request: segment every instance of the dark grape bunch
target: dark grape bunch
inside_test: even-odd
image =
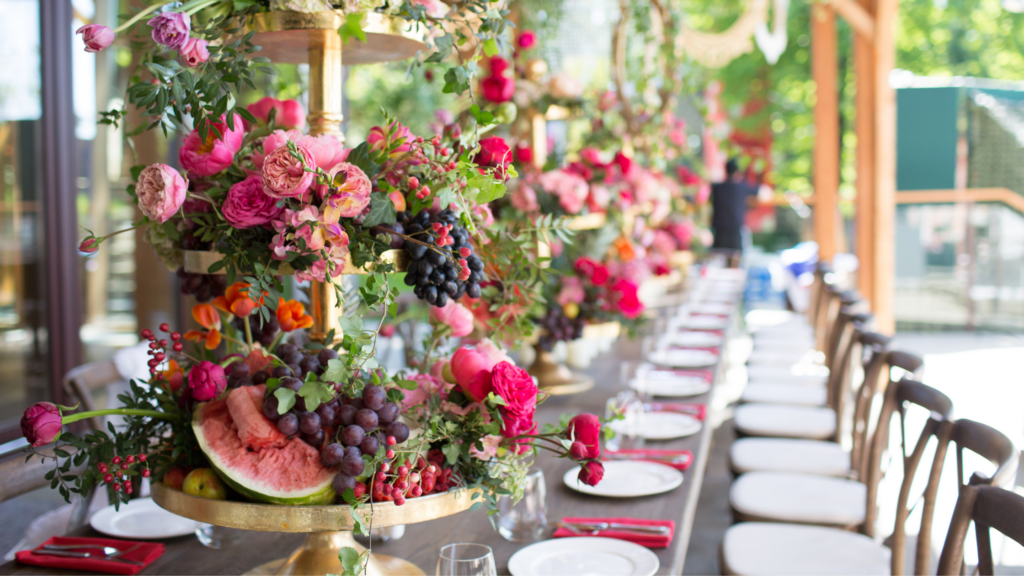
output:
[[[264,384],[271,378],[285,379],[290,378],[299,381],[299,388],[309,372],[319,376],[323,374],[329,361],[338,357],[337,351],[327,348],[310,353],[289,343],[281,343],[274,350],[275,355],[287,364],[275,367],[270,366],[251,375],[249,366],[244,362],[239,361],[231,364],[227,367],[228,376],[227,383],[230,388]],[[253,332],[254,340],[259,333],[258,320],[251,325]],[[270,322],[265,322],[265,326],[269,325],[278,326],[275,318]]]
[[[582,318],[571,319],[566,316],[560,306],[552,306],[547,309],[546,315],[536,322],[544,329],[539,339],[539,344],[545,351],[550,351],[558,341],[572,341],[582,337],[584,323]]]
[[[246,317],[250,326],[251,334],[254,342],[258,342],[265,347],[269,347],[274,341],[279,331],[280,327],[279,323],[275,315],[271,314],[269,319],[262,319],[260,315],[255,313]],[[232,326],[242,334],[245,330],[242,317],[235,317],[232,321]],[[289,343],[283,346],[291,346]]]
[[[431,216],[425,209],[413,217],[407,212],[399,212],[395,230],[400,226],[404,233],[424,243],[420,244],[407,240],[403,240],[402,247],[410,256],[412,260],[406,273],[405,284],[416,287],[414,291],[417,297],[437,307],[444,307],[450,299],[457,300],[464,295],[479,299],[481,292],[480,282],[484,279],[484,265],[482,260],[475,255],[466,229],[458,225],[458,217],[450,208]]]
[[[195,298],[197,302],[207,302],[217,297],[225,294],[226,286],[226,275],[197,274],[185,272],[183,268],[179,268],[176,273],[179,280],[181,294],[188,296],[190,295]]]

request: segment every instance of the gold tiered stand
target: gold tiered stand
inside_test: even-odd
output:
[[[207,499],[189,495],[154,482],[151,490],[154,501],[168,511],[197,521],[224,527],[255,531],[307,533],[304,544],[288,557],[261,565],[246,573],[250,575],[308,575],[339,574],[343,571],[338,555],[342,548],[351,547],[360,553],[366,549],[354,540],[352,532],[355,526],[349,505],[319,506],[287,506]],[[402,507],[386,502],[373,504],[372,528],[381,528],[429,521],[467,510],[480,499],[474,500],[474,489],[461,489],[444,493],[408,499]],[[368,563],[366,576],[393,575],[423,575],[424,571],[408,561],[389,556],[372,554]],[[368,514],[371,508],[367,504],[360,513]]]

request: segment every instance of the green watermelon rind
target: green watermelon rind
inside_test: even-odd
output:
[[[217,460],[216,456],[209,447],[201,428],[202,416],[205,404],[201,404],[194,412],[192,426],[200,447],[213,469],[229,487],[247,499],[253,501],[281,505],[297,506],[312,505],[326,505],[334,503],[337,495],[333,487],[333,476],[321,484],[286,497],[262,492],[246,486],[243,479],[236,478]]]

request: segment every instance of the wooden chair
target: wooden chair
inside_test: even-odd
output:
[[[83,411],[97,410],[92,396],[93,392],[124,380],[113,361],[107,360],[87,364],[74,368],[66,374],[62,382],[65,391],[74,403],[80,403]],[[99,430],[104,428],[103,418],[95,417],[89,419],[89,424],[92,429]]]
[[[969,485],[962,487],[939,561],[938,575],[957,575],[964,574],[964,545],[970,523],[974,521],[977,544],[978,561],[977,573],[988,576],[994,574],[994,563],[992,555],[990,529],[993,529],[1024,546],[1024,497],[1012,491],[988,485]]]
[[[952,408],[946,395],[915,381],[905,379],[892,385],[886,395],[879,432],[872,444],[872,451],[879,451],[888,444],[888,420],[898,413],[902,424],[907,406],[914,405],[932,412],[912,453],[907,453],[906,435],[902,433],[904,473],[897,505],[896,523],[890,549],[872,538],[873,527],[865,527],[860,533],[820,526],[753,522],[736,524],[726,532],[721,551],[723,574],[907,574],[904,558],[907,545],[906,523],[912,509],[911,490],[916,472],[920,468],[928,443],[935,437],[937,444],[921,502],[921,524],[915,550],[914,574],[929,574],[930,551],[930,533],[939,482],[950,442],[955,445],[961,486],[963,481],[963,451],[968,450],[982,456],[998,468],[990,479],[975,473],[970,486],[998,484],[1009,480],[1016,468],[1017,454],[1008,438],[988,426],[969,420],[951,421],[940,416]],[[971,517],[960,509],[975,510],[975,503],[961,505],[957,502],[962,526],[957,533],[951,528],[939,567],[939,574],[959,574],[963,537]],[[880,475],[880,464],[872,466],[871,475]],[[959,559],[955,549],[957,538],[961,547]],[[1017,520],[1018,530],[1024,530],[1024,524]],[[869,514],[868,520],[873,523],[875,515]],[[962,495],[971,487],[961,487]],[[991,522],[989,514],[981,522]],[[953,526],[958,526],[956,514]]]
[[[752,358],[772,354],[800,358],[804,355],[816,351],[813,330],[819,301],[823,296],[827,286],[826,278],[830,270],[826,263],[821,263],[814,274],[814,281],[809,289],[810,295],[806,314],[802,315],[794,314],[790,321],[785,323],[783,331],[787,337],[779,338],[780,331],[767,326],[759,336],[756,332],[753,343]]]
[[[756,471],[785,471],[856,479],[862,477],[864,461],[860,454],[866,442],[872,403],[888,379],[879,377],[888,369],[887,354],[890,338],[880,334],[862,331],[859,327],[854,327],[855,344],[848,352],[848,357],[843,366],[843,386],[852,390],[853,415],[848,419],[845,400],[836,406],[837,440],[850,438],[853,450],[847,450],[840,442],[787,438],[746,437],[736,440],[730,448],[729,458],[730,468],[734,475]],[[853,386],[854,371],[853,366],[858,364],[860,369],[857,386]],[[840,400],[846,395],[838,394]]]
[[[730,487],[730,504],[736,521],[790,522],[857,529],[870,536],[874,523],[874,504],[884,451],[888,448],[888,424],[897,401],[888,397],[900,388],[891,382],[886,391],[888,401],[883,407],[872,441],[870,456],[865,465],[861,463],[857,470],[867,470],[860,480],[789,472],[763,471],[741,474]],[[914,373],[923,363],[918,357],[900,352],[888,352],[885,363]],[[946,398],[921,405],[943,418],[948,418],[953,407]]]

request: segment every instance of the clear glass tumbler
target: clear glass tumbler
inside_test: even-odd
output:
[[[541,469],[527,476],[522,498],[516,503],[510,496],[502,496],[498,502],[498,532],[507,540],[515,542],[534,542],[543,539],[546,523],[546,487],[544,475]]]
[[[643,401],[632,391],[622,391],[614,397],[609,399],[606,404],[605,417],[610,420],[608,426],[615,434],[605,440],[605,449],[614,452],[620,450],[642,448],[644,443],[645,415]],[[620,419],[611,420],[614,416],[621,415]]]
[[[195,533],[197,538],[204,547],[215,549],[224,549],[241,542],[245,531],[236,529],[198,522],[197,521]]]
[[[444,546],[440,551],[436,572],[438,576],[496,576],[496,566],[492,550],[489,546],[472,543],[456,543]]]

